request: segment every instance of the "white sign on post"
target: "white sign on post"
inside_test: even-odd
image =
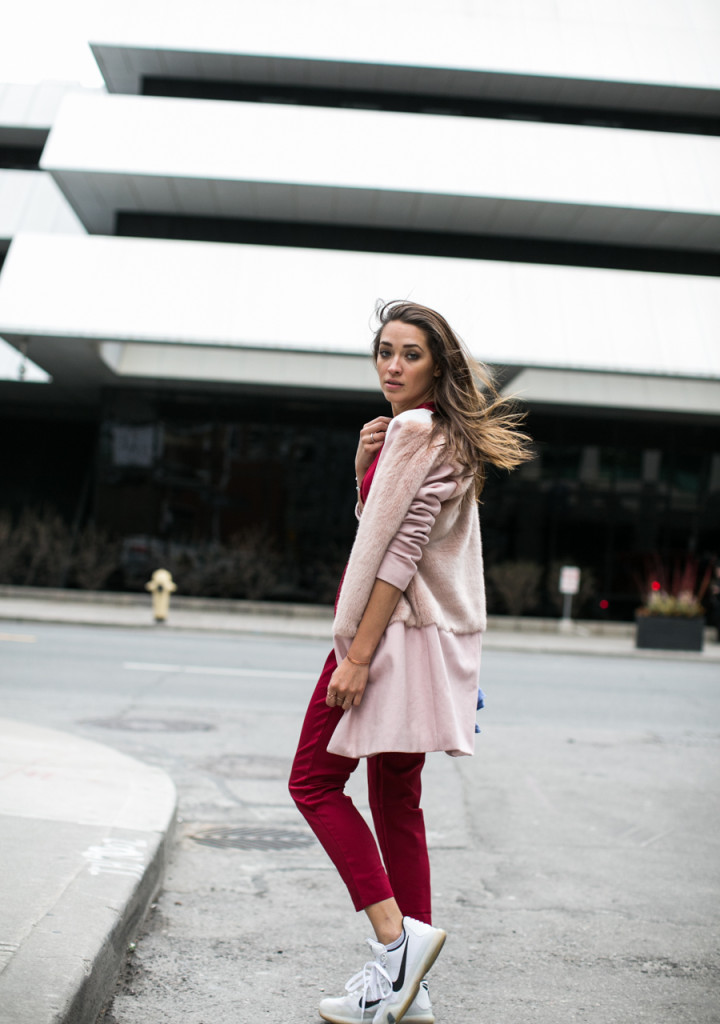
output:
[[[563,605],[562,618],[559,624],[559,629],[567,631],[572,628],[571,623],[572,604],[573,596],[579,592],[581,572],[579,567],[575,566],[563,566],[560,571],[559,584],[559,590],[563,595]]]
[[[560,571],[559,586],[559,592],[565,595],[575,595],[579,592],[581,574],[579,566],[563,566]]]

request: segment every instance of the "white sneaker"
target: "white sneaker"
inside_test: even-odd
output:
[[[401,945],[390,953],[382,946],[383,952],[390,962],[386,965],[380,956],[380,965],[387,972],[389,967],[392,981],[391,990],[380,1002],[373,1020],[373,1024],[397,1024],[407,1013],[411,1005],[416,999],[420,985],[425,975],[434,963],[446,939],[446,934],[444,930],[436,928],[412,918],[406,917],[402,919],[406,938]]]
[[[434,1024],[435,1020],[429,995],[429,990],[427,981],[422,981],[415,998],[409,1007],[402,1019],[402,1024]]]
[[[404,1018],[407,1024],[433,1024],[434,1019],[426,983],[421,987],[424,975],[434,962],[446,939],[446,932],[406,916],[403,920],[405,939],[398,948],[389,952],[381,943],[367,939],[374,956],[346,985],[347,996],[322,999],[319,1009],[320,1017],[334,1024],[394,1024]]]
[[[383,944],[370,939],[366,940],[373,954],[373,959],[365,964],[361,971],[355,974],[345,985],[347,995],[340,997],[329,997],[322,1000],[319,1006],[319,1013],[322,1018],[332,1024],[362,1024],[372,1022],[380,1004],[392,991],[392,980],[387,970],[387,952]]]
[[[345,985],[348,993],[345,997],[326,998],[321,1001],[319,1012],[321,1017],[334,1024],[370,1024],[378,1007],[378,1003],[371,1000],[362,1008],[362,998],[354,984],[355,980],[364,972],[360,972]],[[403,1018],[403,1024],[434,1024],[435,1020],[429,995],[428,981],[422,981],[417,994]]]

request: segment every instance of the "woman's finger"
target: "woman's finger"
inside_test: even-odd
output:
[[[344,710],[346,710],[353,706],[357,701],[353,696],[346,694],[331,693],[329,690],[326,699],[326,705],[330,707],[340,707]]]
[[[376,448],[382,445],[385,439],[386,427],[382,424],[370,424],[364,428],[361,437],[366,448]]]

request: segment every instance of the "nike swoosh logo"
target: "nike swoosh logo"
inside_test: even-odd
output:
[[[404,984],[408,946],[408,941],[406,940],[403,956],[397,979],[393,983],[393,991],[396,993],[401,990]]]

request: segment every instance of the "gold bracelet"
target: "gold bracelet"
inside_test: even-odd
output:
[[[362,662],[358,661],[351,657],[348,652],[346,657],[351,663],[357,666],[368,666],[371,662]]]

